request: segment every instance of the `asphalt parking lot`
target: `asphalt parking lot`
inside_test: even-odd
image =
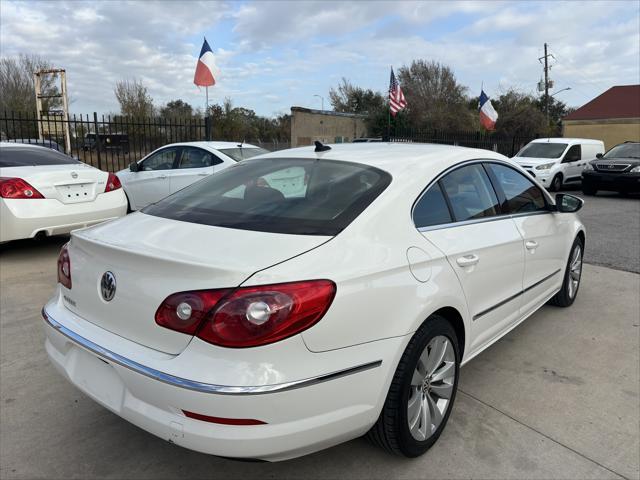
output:
[[[239,462],[195,453],[168,443],[137,428],[94,403],[60,377],[48,362],[43,347],[44,339],[39,311],[54,287],[57,252],[65,238],[5,245],[0,253],[0,478],[15,478],[451,478],[638,478],[640,474],[640,274],[640,222],[640,200],[609,196],[587,198],[582,215],[588,229],[586,261],[600,265],[585,265],[582,285],[577,300],[570,309],[546,307],[462,369],[459,393],[450,422],[439,442],[424,456],[411,460],[393,457],[359,439],[306,457],[275,464]]]
[[[632,195],[624,197],[612,192],[601,192],[596,196],[584,196],[580,190],[571,190],[564,192],[579,196],[585,200],[585,204],[579,215],[586,227],[588,239],[585,251],[585,261],[589,263],[637,273],[640,273],[640,195]]]

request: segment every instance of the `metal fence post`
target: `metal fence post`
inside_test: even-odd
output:
[[[98,169],[102,170],[101,160],[100,147],[100,141],[98,129],[98,123],[97,112],[93,112],[94,119],[95,143],[95,148],[97,153]]]
[[[206,141],[210,141],[212,140],[211,135],[211,117],[209,116],[205,116],[205,139]]]

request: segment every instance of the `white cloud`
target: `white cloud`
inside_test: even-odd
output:
[[[548,42],[557,60],[550,71],[558,87],[571,86],[572,90],[561,95],[572,104],[580,105],[613,84],[639,83],[640,4],[636,2],[468,2],[403,1],[347,2],[303,1],[227,3],[223,2],[15,2],[3,0],[0,21],[0,54],[4,56],[22,52],[39,54],[67,70],[74,111],[117,111],[113,88],[117,79],[141,78],[158,104],[180,97],[198,107],[204,103],[204,93],[191,83],[203,33],[209,38],[221,71],[216,87],[209,92],[213,102],[228,96],[262,114],[285,110],[292,104],[316,104],[315,94],[324,94],[343,76],[365,87],[385,91],[389,65],[400,66],[418,58],[439,61],[452,67],[460,81],[470,87],[470,94],[476,94],[482,80],[492,93],[512,85],[533,92],[541,74],[542,43]]]

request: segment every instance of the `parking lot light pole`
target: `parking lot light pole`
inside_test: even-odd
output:
[[[324,110],[324,97],[320,95],[316,94],[312,95],[315,97],[319,97],[321,100],[321,108],[323,112]]]

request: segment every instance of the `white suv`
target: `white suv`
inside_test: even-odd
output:
[[[588,162],[596,158],[597,154],[601,154],[605,151],[603,142],[599,140],[572,138],[541,138],[532,141],[519,151],[512,160],[522,167],[550,191],[559,191],[562,185],[581,182],[581,174]]]

